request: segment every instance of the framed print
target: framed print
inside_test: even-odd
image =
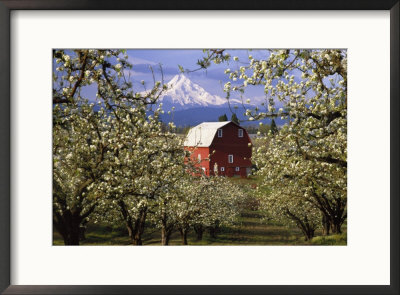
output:
[[[2,180],[1,192],[0,287],[2,294],[192,294],[205,293],[238,294],[399,294],[398,277],[398,160],[399,60],[398,1],[328,2],[302,1],[298,3],[182,3],[78,2],[18,1],[0,1],[1,25],[1,59],[2,122],[0,129],[4,139],[1,146]]]

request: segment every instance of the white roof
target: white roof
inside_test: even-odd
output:
[[[190,129],[184,143],[184,146],[209,147],[213,140],[218,129],[232,122],[230,121],[224,121],[222,122],[204,122]]]

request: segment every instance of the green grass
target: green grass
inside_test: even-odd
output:
[[[346,225],[343,226],[344,234],[328,236],[322,236],[320,231],[316,232],[316,237],[309,242],[306,242],[300,230],[296,227],[288,227],[272,221],[266,221],[263,217],[261,212],[254,210],[257,206],[257,201],[250,197],[243,206],[243,212],[232,225],[221,227],[215,238],[212,238],[208,232],[204,232],[202,241],[197,240],[194,231],[189,232],[188,237],[188,244],[191,245],[347,245]],[[112,226],[104,224],[89,224],[86,231],[85,238],[80,245],[130,245],[130,242],[127,231],[124,226]],[[143,245],[160,245],[161,237],[160,230],[147,225],[143,237]],[[228,178],[228,180],[239,185],[247,186],[247,190],[252,190],[255,186],[259,185],[260,181],[257,177],[252,176],[246,179],[238,177]],[[172,235],[170,241],[170,245],[181,245],[181,238],[179,232],[175,231]],[[64,245],[63,241],[60,235],[56,232],[53,233],[53,245]]]
[[[311,244],[314,245],[347,245],[347,232],[343,232],[345,233],[335,235],[325,236],[319,236],[315,237],[311,240]]]
[[[128,238],[126,229],[121,226],[111,226],[104,224],[97,224],[89,223],[85,235],[85,240],[80,243],[83,245],[129,245],[130,243]],[[61,235],[55,231],[53,234],[53,245],[64,245]]]
[[[305,242],[302,234],[298,228],[291,228],[265,221],[258,211],[245,210],[234,224],[220,228],[215,238],[211,237],[208,232],[205,232],[201,241],[197,241],[195,234],[192,230],[188,236],[188,244],[191,245],[346,245],[346,234],[324,237],[320,236],[316,237],[310,242]],[[80,245],[131,245],[126,231],[124,227],[112,226],[101,224],[89,224],[86,233],[86,238]],[[160,245],[160,230],[147,226],[143,238],[143,245]],[[170,245],[181,245],[181,239],[178,232],[174,232],[171,237]],[[61,237],[56,231],[53,236],[53,245],[64,245]]]

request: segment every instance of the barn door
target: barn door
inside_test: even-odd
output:
[[[236,168],[232,167],[227,167],[227,176],[229,177],[233,177],[235,172],[234,169]]]

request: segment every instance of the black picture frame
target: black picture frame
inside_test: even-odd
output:
[[[5,294],[399,294],[399,196],[399,167],[400,151],[399,141],[400,137],[399,126],[400,117],[399,80],[399,0],[338,0],[334,1],[320,0],[279,0],[265,1],[249,0],[245,1],[213,0],[194,1],[174,0],[167,1],[155,0],[151,1],[69,0],[0,0],[0,136],[1,140],[0,145],[0,290]],[[286,286],[269,285],[245,286],[170,286],[101,286],[97,285],[75,286],[69,285],[62,286],[38,285],[32,286],[10,285],[10,258],[12,249],[10,249],[10,188],[11,174],[10,159],[11,155],[10,144],[11,135],[10,130],[11,123],[10,98],[10,14],[12,10],[124,10],[128,9],[137,10],[195,10],[199,9],[206,10],[355,10],[390,10],[390,132],[390,207],[390,286],[350,285]]]

